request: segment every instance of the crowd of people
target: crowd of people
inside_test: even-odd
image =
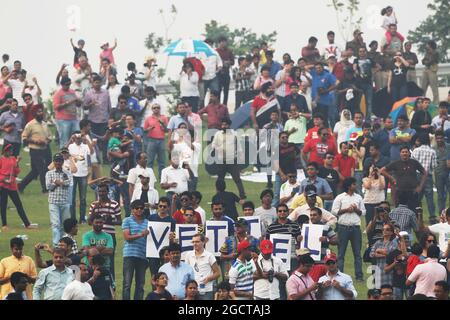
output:
[[[0,163],[0,207],[3,232],[8,232],[7,216],[8,196],[12,200],[26,228],[34,228],[19,197],[26,196],[26,187],[39,177],[42,193],[48,195],[52,244],[38,243],[34,246],[34,259],[23,254],[24,240],[17,237],[10,240],[11,256],[0,260],[0,299],[68,300],[131,299],[131,288],[134,280],[134,300],[143,300],[147,269],[151,275],[151,290],[145,300],[179,299],[192,300],[350,300],[366,294],[355,289],[354,281],[364,282],[363,261],[373,266],[372,282],[366,296],[370,300],[434,299],[449,300],[450,211],[447,198],[450,189],[450,91],[448,101],[439,101],[437,74],[439,58],[435,41],[429,41],[422,63],[425,67],[422,79],[423,96],[416,98],[413,113],[380,119],[375,116],[374,92],[385,89],[393,103],[408,96],[408,83],[417,83],[415,68],[420,63],[409,42],[397,30],[398,22],[392,6],[382,11],[384,33],[380,44],[374,40],[367,45],[360,30],[354,31],[354,39],[341,46],[335,43],[335,32],[329,31],[322,50],[317,49],[318,39],[311,36],[296,63],[287,52],[280,63],[274,60],[274,49],[264,42],[244,56],[236,58],[225,37],[204,40],[216,51],[213,56],[197,55],[184,59],[180,77],[180,100],[171,108],[157,94],[156,56],[146,56],[143,69],[138,71],[135,62],[129,62],[123,85],[118,80],[114,52],[119,43],[101,45],[98,73],[94,71],[85,48],[85,40],[70,41],[74,54],[73,66],[62,65],[56,77],[58,88],[52,95],[52,104],[44,106],[37,78],[29,80],[20,60],[10,65],[9,55],[4,54],[0,80],[0,124],[4,141]],[[235,112],[250,102],[247,126],[254,129],[258,150],[264,143],[272,162],[267,171],[267,186],[260,193],[260,207],[248,199],[241,177],[247,149],[237,142],[240,137],[232,127],[228,103],[231,79],[235,89]],[[204,146],[210,147],[219,161],[215,163],[216,191],[209,208],[201,208],[202,194],[198,188]],[[152,221],[170,223],[169,244],[159,251],[159,258],[148,256],[149,225]],[[206,231],[209,221],[226,221],[227,235],[218,252],[208,252]],[[184,224],[197,225],[197,232],[192,238],[192,250],[183,251],[175,226]],[[305,245],[307,236],[303,232],[308,225],[321,225],[320,248],[317,255]],[[290,235],[290,263],[277,256],[273,235]],[[22,180],[18,180],[21,148],[30,153],[31,170]],[[123,263],[122,293],[116,293],[115,255],[121,255]],[[354,264],[353,275],[344,274],[346,251],[350,241]],[[259,236],[252,234],[248,217],[260,217]],[[231,175],[239,194],[227,191],[226,174]],[[54,114],[57,142],[48,122],[48,111]],[[89,224],[93,229],[83,234],[80,241],[78,229],[79,224]],[[202,141],[202,125],[213,132],[208,141]],[[432,118],[429,109],[431,102],[439,106],[439,114]],[[95,193],[95,201],[90,204],[86,201],[89,188]],[[428,210],[427,224],[421,204],[425,196]],[[117,245],[116,234],[120,229],[123,234],[123,246]],[[254,167],[263,172],[265,166],[259,160]],[[432,88],[433,100],[426,96],[428,86]],[[59,151],[51,153],[50,145],[55,142]],[[42,258],[44,252],[52,256],[49,261]],[[437,191],[437,206],[434,199],[434,187]]]

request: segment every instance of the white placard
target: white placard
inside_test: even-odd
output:
[[[249,225],[248,228],[248,232],[249,234],[257,239],[260,239],[261,235],[262,235],[260,219],[260,216],[242,216],[244,217],[239,217],[239,219],[243,219],[247,221]]]
[[[320,261],[321,251],[321,243],[319,239],[323,233],[323,225],[311,224],[303,224],[302,229],[302,234],[303,238],[301,244],[301,248],[305,248],[309,249],[311,257],[316,261]]]
[[[193,249],[192,239],[194,235],[198,233],[198,225],[196,224],[176,224],[176,238],[178,242],[178,243],[181,247],[181,260],[185,261],[185,256],[188,251],[192,251]]]
[[[292,236],[288,234],[270,234],[270,240],[273,244],[273,256],[280,258],[285,264],[286,267],[288,271],[290,271],[291,259],[291,246]]]
[[[159,253],[160,249],[164,247],[169,245],[169,238],[171,223],[167,222],[159,222],[149,221],[148,226],[149,234],[147,237],[146,256],[150,258],[159,258]]]
[[[212,253],[216,256],[220,256],[220,248],[225,241],[225,239],[228,235],[228,221],[206,221],[206,230],[205,235],[208,240],[206,244],[206,250]]]

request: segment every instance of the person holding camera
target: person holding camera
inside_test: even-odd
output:
[[[367,226],[372,219],[374,215],[374,210],[381,202],[385,201],[385,191],[384,193],[385,185],[385,178],[379,172],[379,170],[373,163],[371,167],[370,167],[368,176],[362,180],[365,191],[364,198],[364,203],[367,212],[366,217]]]
[[[258,258],[255,262],[256,270],[254,274],[254,300],[280,300],[282,293],[280,290],[279,283],[287,281],[288,277],[288,273],[285,265],[280,258],[278,258],[272,255],[273,251],[273,243],[269,240],[263,240],[260,244],[260,248],[261,252]]]
[[[378,206],[374,207],[374,211],[371,212],[371,215],[367,210],[366,217],[366,231],[368,239],[368,245],[371,247],[377,241],[383,238],[382,233],[383,225],[391,222],[389,215],[390,211],[390,204],[386,201],[382,201]]]
[[[189,104],[192,108],[193,112],[197,112],[199,103],[200,95],[198,87],[199,79],[199,74],[195,70],[193,64],[189,61],[184,61],[183,64],[182,70],[180,74],[180,94],[182,102]]]
[[[393,61],[393,65],[389,73],[387,90],[391,97],[391,101],[394,103],[408,96],[407,83],[407,77],[408,67],[410,66],[409,62],[404,59],[401,52],[397,52],[394,57]]]

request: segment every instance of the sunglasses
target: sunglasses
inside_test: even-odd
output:
[[[331,134],[328,133],[324,133],[326,134],[322,134],[322,136],[329,136]]]
[[[434,240],[427,240],[427,243],[436,243],[436,241]]]
[[[298,176],[291,175],[289,176],[288,174],[288,178],[291,179],[296,179],[297,177]]]
[[[288,212],[288,210],[278,210],[278,212],[282,213],[283,212]]]
[[[160,109],[160,107],[152,107],[152,109]]]
[[[162,208],[167,208],[167,206],[165,205],[160,205],[157,207]]]

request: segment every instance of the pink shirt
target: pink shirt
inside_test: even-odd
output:
[[[53,105],[55,112],[55,119],[60,120],[77,120],[77,106],[74,102],[61,108],[59,108],[60,105],[76,98],[77,98],[76,92],[71,89],[65,91],[61,88],[53,95]]]
[[[152,115],[151,115],[145,119],[144,126],[144,130],[146,130],[151,127],[155,127],[153,129],[147,132],[147,137],[160,140],[164,140],[165,136],[165,133],[159,121],[159,119]],[[162,115],[161,114],[160,119],[166,126],[166,128],[168,124],[168,120],[166,116]]]
[[[435,297],[434,291],[435,283],[438,281],[445,281],[447,277],[447,273],[445,267],[438,263],[437,259],[427,259],[424,264],[417,265],[411,274],[408,278],[409,281],[416,283],[416,288],[414,294],[423,294],[429,297]]]
[[[111,48],[107,48],[109,49],[103,50],[100,54],[100,59],[107,58],[113,66],[114,64],[115,66],[115,62],[113,54],[113,49]]]
[[[297,271],[295,271],[289,278],[287,281],[286,286],[288,296],[295,294],[297,294],[305,290],[310,287],[314,284],[314,281],[309,274],[305,276],[301,273]],[[316,293],[312,292],[311,293],[302,298],[301,300],[316,300],[315,294]]]

